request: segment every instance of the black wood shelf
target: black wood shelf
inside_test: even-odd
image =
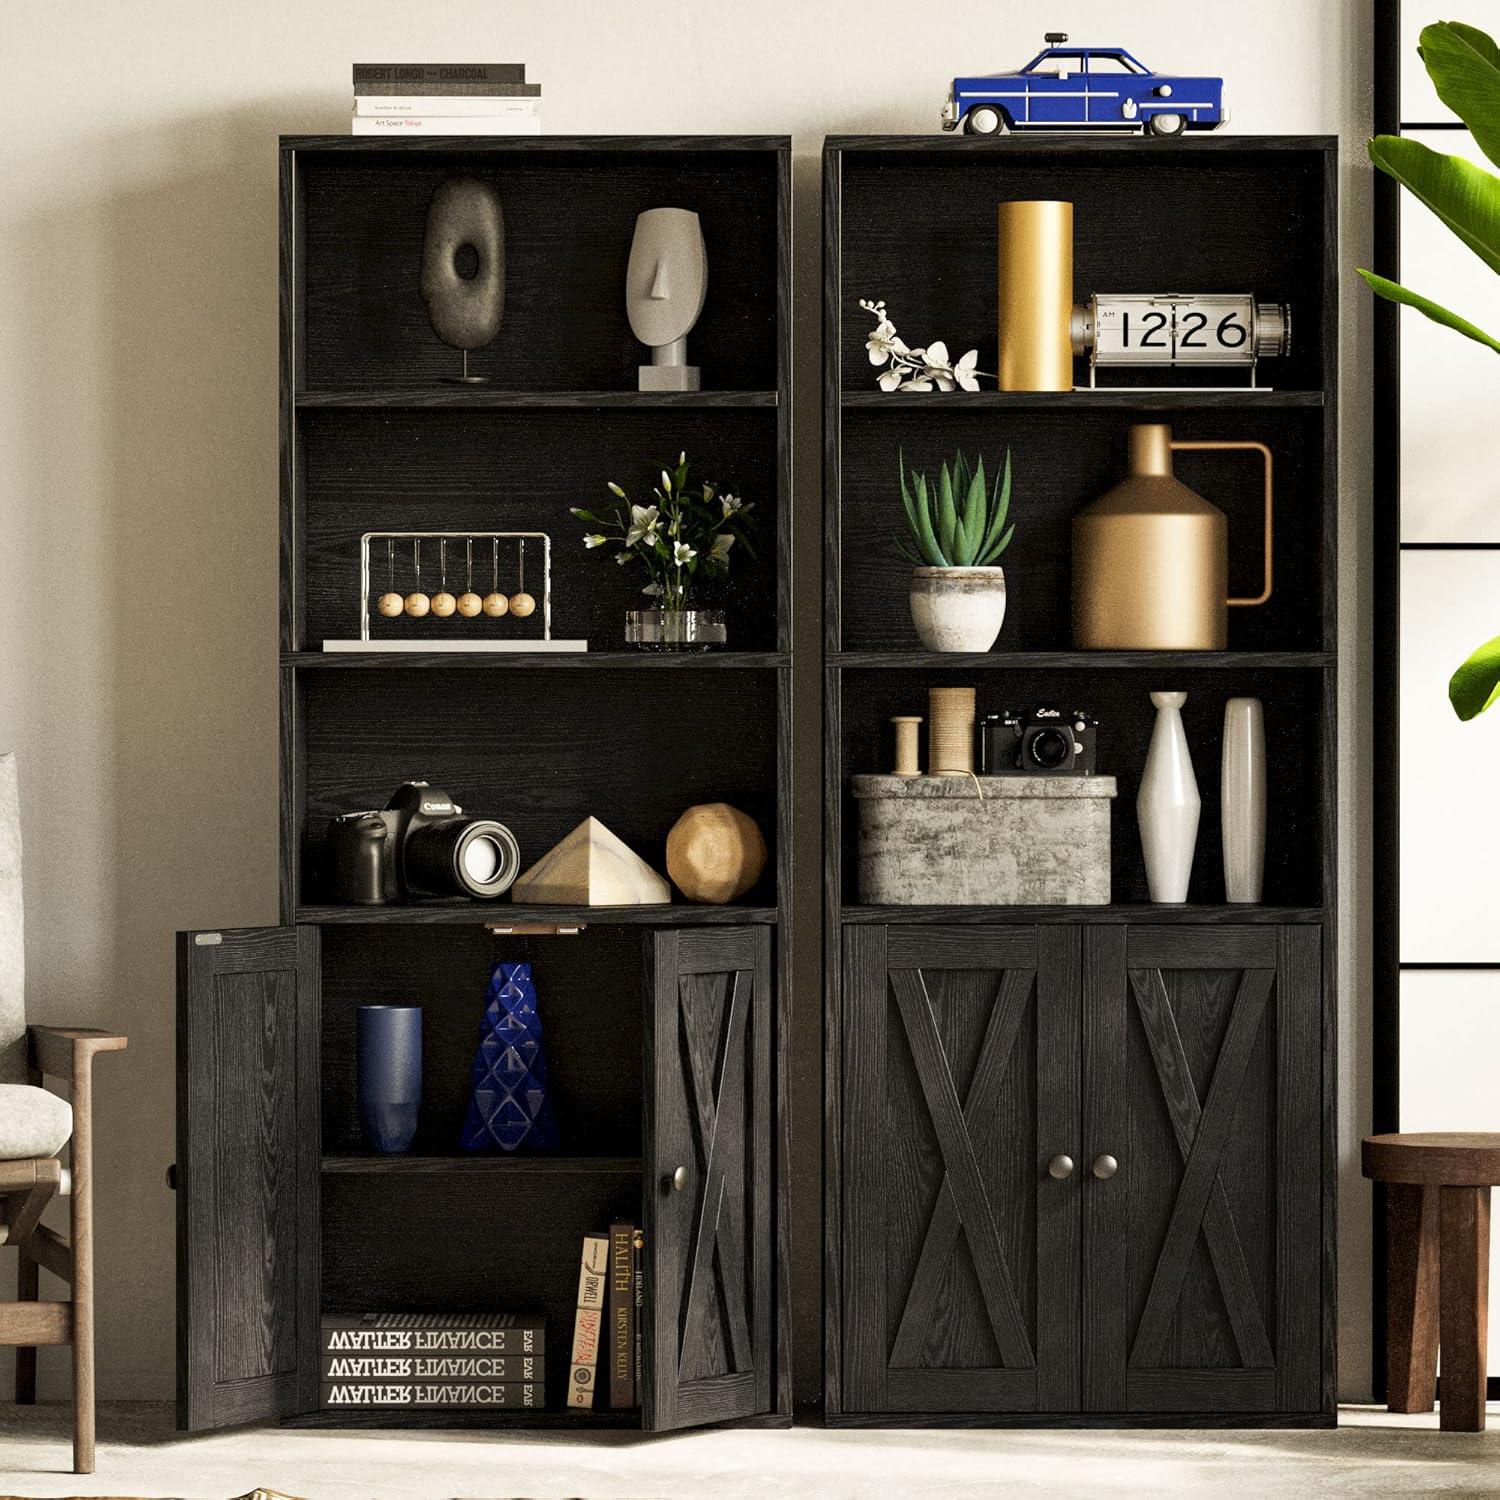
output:
[[[666,904],[609,907],[530,905],[464,900],[457,901],[382,906],[304,905],[296,908],[294,920],[297,924],[328,925],[551,925],[568,927],[596,925],[682,927],[773,924],[779,919],[774,906]]]
[[[1169,141],[1059,136],[828,138],[824,153],[824,1116],[825,1412],[828,1426],[1320,1426],[1334,1423],[1337,768],[1333,695],[1337,632],[1337,148],[1331,137],[1218,137]],[[963,906],[863,904],[857,898],[861,824],[879,829],[850,787],[851,775],[891,764],[891,717],[924,713],[934,685],[974,686],[980,712],[1060,702],[1098,714],[1098,767],[1119,781],[1112,810],[1109,905]],[[1100,372],[1106,387],[1049,392],[884,392],[876,389],[858,297],[887,296],[900,331],[941,337],[995,371],[995,203],[1056,198],[1073,204],[1073,299],[1128,286],[1232,287],[1290,304],[1295,328],[1288,353],[1260,367],[1272,388],[1236,385],[1243,372]],[[1231,610],[1226,651],[1069,651],[1074,517],[1119,477],[1130,424],[1167,421],[1180,441],[1262,441],[1275,455],[1275,592],[1266,610]],[[920,650],[906,607],[910,573],[890,538],[902,529],[897,471],[925,471],[977,446],[990,474],[1010,452],[1016,536],[1003,559],[1011,600],[996,650],[963,655]],[[1179,686],[1203,806],[1187,904],[1152,904],[1133,806],[1155,721],[1148,691]],[[1264,905],[1223,903],[1220,768],[1227,697],[1256,696],[1265,708],[1268,794]],[[1231,594],[1250,593],[1261,498],[1248,464],[1199,474],[1185,454],[1183,481],[1211,496],[1229,520]],[[1192,1280],[1200,1236],[1229,1238],[1206,1198],[1183,1210],[1209,1143],[1214,1184],[1239,1222],[1235,1247]],[[974,1262],[960,1281],[951,1248],[969,1218],[1005,1227],[965,1241]],[[943,225],[912,247],[888,231],[893,201],[907,223]],[[1007,1307],[975,1304],[978,1284],[1013,1288]],[[1217,1109],[1202,1108],[1203,1079],[1221,1096]],[[1118,1150],[1119,1183],[1097,1168]],[[1075,1159],[1054,1183],[1052,1155]],[[936,1182],[955,1192],[932,1208]],[[1163,241],[1159,221],[1185,226]]]
[[[296,651],[281,653],[280,666],[298,671],[419,669],[504,670],[509,668],[677,671],[716,670],[772,670],[791,666],[791,653],[777,652],[690,651],[488,652],[344,652]]]
[[[776,391],[641,392],[625,390],[579,391],[559,390],[549,391],[509,390],[496,386],[369,387],[300,391],[295,398],[296,408],[305,410],[438,408],[449,409],[582,409],[693,409],[776,408],[779,399]]]
[[[1114,903],[1101,906],[1066,905],[1012,906],[934,905],[846,905],[838,908],[838,920],[844,923],[892,925],[963,924],[1107,923],[1112,924],[1267,925],[1317,923],[1325,917],[1323,908],[1249,905]]]
[[[905,670],[931,668],[958,670],[1204,670],[1323,669],[1335,665],[1335,653],[1318,651],[1011,651],[996,649],[986,653],[950,653],[915,650],[831,652],[825,657],[827,666],[849,669],[886,669]]]
[[[351,1152],[323,1155],[320,1171],[325,1175],[443,1176],[447,1175],[552,1176],[556,1175],[641,1177],[643,1165],[641,1157],[570,1156],[561,1154],[503,1155],[473,1153],[445,1155]]]
[[[925,407],[940,411],[1075,411],[1101,408],[1134,411],[1195,411],[1224,408],[1237,410],[1321,408],[1326,404],[1323,392],[1315,390],[1279,390],[1267,388],[1207,388],[1160,390],[1145,388],[1114,387],[1064,392],[1007,392],[993,391],[917,392],[868,390],[844,392],[839,399],[844,409],[894,408],[906,412]]]

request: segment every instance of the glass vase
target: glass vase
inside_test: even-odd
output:
[[[650,609],[627,611],[625,637],[627,644],[644,650],[665,651],[680,650],[689,651],[722,648],[727,640],[725,612],[719,609],[682,608],[678,609]]]

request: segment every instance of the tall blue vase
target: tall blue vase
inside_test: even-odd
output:
[[[544,1150],[558,1146],[558,1132],[550,1101],[546,1062],[530,963],[496,963],[488,989],[480,1042],[473,1062],[471,1100],[461,1138],[463,1150],[513,1152],[521,1149]]]
[[[360,1005],[357,1012],[358,1105],[363,1137],[368,1149],[385,1153],[398,1153],[408,1149],[416,1133],[421,1100],[422,1068],[422,1008],[415,1006]]]

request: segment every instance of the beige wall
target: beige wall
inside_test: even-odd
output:
[[[114,1025],[131,1033],[130,1051],[103,1061],[100,1094],[100,1392],[109,1397],[165,1396],[173,1388],[173,1202],[162,1175],[173,1154],[173,930],[275,921],[276,133],[348,130],[350,60],[523,58],[544,88],[551,132],[791,132],[796,145],[798,621],[803,772],[798,1122],[816,1131],[819,522],[818,153],[824,133],[929,132],[953,72],[1018,65],[1054,26],[1083,41],[1122,42],[1159,67],[1224,72],[1236,132],[1339,132],[1344,138],[1344,262],[1367,257],[1370,184],[1361,145],[1370,123],[1367,5],[1112,3],[911,4],[909,0],[572,0],[130,0],[3,0],[4,142],[0,188],[0,746],[21,752],[27,867],[29,1002],[34,1020]],[[1346,792],[1342,958],[1342,1389],[1357,1395],[1368,1383],[1368,1199],[1357,1180],[1357,1133],[1368,1112],[1368,667],[1369,309],[1352,274],[1344,279],[1343,689],[1340,700]],[[44,1379],[61,1393],[66,1360],[44,1352]],[[818,1265],[814,1226],[802,1222],[804,1263]],[[816,1199],[815,1158],[795,1186]]]

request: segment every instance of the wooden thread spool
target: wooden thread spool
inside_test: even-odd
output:
[[[919,766],[919,728],[923,722],[922,716],[894,716],[891,721],[895,728],[895,765],[892,774],[899,777],[916,777],[921,774]]]
[[[974,688],[934,687],[929,690],[929,776],[958,775],[972,777],[974,772],[975,692]]]

